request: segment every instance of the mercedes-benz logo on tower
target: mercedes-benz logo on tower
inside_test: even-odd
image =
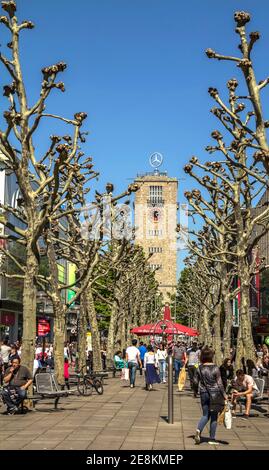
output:
[[[152,154],[149,159],[150,165],[154,168],[158,168],[163,162],[163,158],[162,154],[156,152]]]

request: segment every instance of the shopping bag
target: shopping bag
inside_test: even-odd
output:
[[[178,390],[181,391],[182,391],[185,385],[186,379],[186,372],[185,365],[181,370],[179,375],[178,382]]]
[[[232,416],[231,409],[229,405],[229,404],[225,406],[224,420],[224,424],[225,428],[229,430],[230,429],[232,428]]]
[[[129,369],[127,368],[123,368],[122,371],[121,376],[121,380],[125,380],[128,381],[129,379]]]
[[[220,425],[224,424],[225,410],[225,406],[222,411],[218,414],[217,424]]]

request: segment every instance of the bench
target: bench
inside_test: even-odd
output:
[[[117,363],[113,360],[109,360],[111,361],[107,361],[109,362],[109,367],[108,365],[107,370],[111,371],[112,373],[113,378],[117,377],[116,376],[116,373],[119,372],[121,373],[122,369],[122,368],[117,366]]]
[[[21,413],[25,413],[27,409],[25,405],[25,401],[30,400],[33,402],[33,409],[35,409],[35,404],[41,400],[50,399],[54,399],[54,410],[58,410],[57,409],[58,404],[61,397],[67,397],[75,392],[67,390],[60,390],[59,386],[54,375],[55,374],[44,372],[46,373],[39,373],[35,375],[35,389],[33,394],[28,393],[24,400],[20,404],[20,409]]]
[[[68,390],[61,390],[54,375],[55,374],[44,372],[46,373],[39,373],[35,375],[35,387],[36,389],[33,395],[28,394],[21,404],[21,410],[23,413],[25,409],[24,404],[24,400],[31,400],[33,403],[33,407],[35,410],[35,404],[41,400],[50,399],[54,399],[54,410],[58,410],[57,409],[58,404],[61,397],[67,397],[75,392]]]

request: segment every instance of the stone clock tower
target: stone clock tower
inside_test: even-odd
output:
[[[177,199],[178,179],[169,177],[166,172],[159,172],[158,168],[151,173],[147,173],[137,176],[135,183],[139,185],[139,190],[135,194],[135,221],[136,231],[135,242],[143,247],[146,256],[151,255],[149,262],[152,270],[156,270],[156,278],[160,287],[160,291],[164,297],[164,302],[168,302],[169,298],[168,293],[174,293],[177,280],[177,234],[176,230],[177,224]]]

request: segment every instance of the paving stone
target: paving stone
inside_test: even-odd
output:
[[[167,424],[167,387],[157,386],[152,394],[143,390],[144,378],[137,377],[137,387],[132,390],[128,387],[123,387],[118,379],[109,379],[109,384],[105,389],[104,395],[100,396],[94,395],[87,398],[79,396],[61,400],[61,410],[56,412],[51,409],[51,405],[42,404],[37,412],[30,412],[26,415],[6,416],[0,414],[0,449],[47,449],[68,450],[75,449],[104,450],[124,449],[133,450],[137,449],[146,450],[198,450],[267,449],[269,438],[269,419],[263,416],[251,418],[247,423],[240,419],[233,420],[233,426],[232,430],[227,430],[222,426],[217,429],[217,439],[223,442],[220,446],[211,446],[204,442],[199,446],[195,445],[193,438],[201,413],[200,401],[192,397],[188,389],[179,394],[175,386],[174,393],[174,425]],[[202,434],[206,438],[209,434],[209,425]]]

